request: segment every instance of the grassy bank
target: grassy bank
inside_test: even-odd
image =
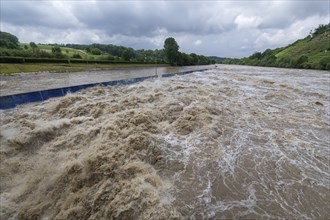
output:
[[[88,64],[80,63],[62,64],[60,63],[56,64],[42,63],[14,64],[0,63],[0,75],[11,75],[16,73],[37,72],[74,72],[81,71],[100,70],[105,69],[126,68],[143,67],[168,66],[163,64],[131,64]]]

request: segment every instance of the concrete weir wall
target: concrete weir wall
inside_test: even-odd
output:
[[[140,82],[151,78],[155,78],[158,76],[147,76],[145,77],[141,77],[129,79],[111,81],[79,85],[75,86],[65,87],[53,89],[23,93],[11,95],[4,96],[0,96],[0,109],[7,109],[14,108],[18,105],[25,104],[33,102],[37,102],[46,100],[50,98],[63,96],[69,93],[73,93],[78,91],[84,89],[92,87],[99,85],[105,86],[126,85],[135,83]],[[208,69],[199,69],[201,70],[182,71],[184,72],[170,73],[161,75],[162,78],[167,77],[171,77],[175,75],[183,75],[198,71],[204,71]]]

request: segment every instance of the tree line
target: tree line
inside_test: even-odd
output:
[[[97,55],[108,54],[107,59],[111,60],[122,59],[126,61],[142,62],[153,63],[168,63],[173,66],[194,65],[205,65],[215,63],[215,61],[210,59],[207,57],[202,55],[198,55],[194,53],[188,54],[179,51],[179,46],[174,38],[170,37],[165,40],[164,45],[164,49],[148,50],[141,49],[139,50],[134,50],[133,48],[108,44],[93,44],[89,45],[75,44],[67,44],[64,46],[76,49],[83,50],[90,54]]]
[[[66,44],[47,44],[46,46],[51,47],[51,51],[42,50],[40,43],[38,46],[36,43],[32,42],[23,46],[19,44],[19,41],[17,37],[9,33],[4,32],[0,32],[0,56],[5,57],[19,57],[46,58],[69,59],[78,59],[87,60],[89,59],[103,61],[124,61],[128,62],[151,63],[176,65],[180,66],[185,65],[204,65],[216,62],[202,55],[198,55],[194,53],[189,54],[183,53],[178,51],[179,47],[174,38],[167,38],[169,39],[173,39],[177,46],[177,50],[173,54],[169,55],[166,40],[164,44],[164,49],[148,50],[140,49],[139,51],[129,47],[119,46],[111,44]],[[69,55],[68,50],[64,48],[70,48],[78,50],[79,52]]]

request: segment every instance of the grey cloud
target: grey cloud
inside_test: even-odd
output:
[[[330,2],[328,1],[311,0],[309,1],[300,1],[302,2],[295,1],[289,2],[289,11],[294,12],[296,18],[305,18],[311,16],[318,15],[322,16],[323,15],[329,15]]]
[[[179,33],[190,33],[199,34],[220,33],[233,27],[233,17],[231,22],[224,23],[224,19],[219,19],[216,24],[207,22],[210,18],[206,11],[200,11],[200,6],[203,6],[202,2],[191,2],[188,6],[187,2],[136,2],[122,2],[114,4],[113,2],[102,2],[77,5],[74,9],[74,13],[81,22],[90,27],[95,27],[106,30],[108,34],[121,34],[138,36],[143,35],[151,36],[155,31],[156,29],[165,28],[170,32]],[[216,12],[221,16],[221,11]]]
[[[9,30],[23,41],[70,43],[112,43],[132,47],[136,49],[151,49],[162,48],[164,39],[169,36],[175,37],[179,43],[182,51],[201,53],[208,55],[231,56],[247,56],[255,51],[277,46],[283,46],[293,39],[306,36],[310,30],[323,22],[327,22],[329,14],[329,1],[206,1],[50,1],[19,1],[1,0],[1,17],[0,24],[3,31]]]
[[[324,16],[329,15],[329,1],[323,1],[312,0],[308,1],[279,1],[269,2],[269,7],[262,9],[261,7],[261,14],[263,18],[262,22],[258,27],[262,29],[272,28],[272,29],[276,28],[281,29],[289,27],[293,23],[299,20],[307,18],[311,16],[317,16],[315,15]]]
[[[36,26],[58,28],[68,28],[73,27],[77,25],[72,18],[72,14],[68,13],[55,7],[52,2],[48,1],[32,1],[34,2],[26,1],[10,1],[1,1],[1,21],[9,23],[14,25],[27,26]]]
[[[157,23],[155,23],[156,18],[152,11],[148,10],[148,8],[144,9],[139,9],[137,2],[130,2],[118,3],[114,4],[114,2],[99,2],[97,3],[87,2],[84,4],[79,4],[73,8],[73,12],[79,20],[81,22],[87,27],[92,28],[96,28],[104,31],[110,35],[114,35],[118,34],[139,36],[148,34],[157,27]],[[144,14],[140,13],[140,10],[145,13]]]

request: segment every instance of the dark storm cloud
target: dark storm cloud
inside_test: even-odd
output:
[[[1,30],[11,32],[19,37],[22,42],[28,42],[33,41],[37,42],[78,43],[108,43],[124,45],[139,49],[143,48],[150,49],[162,48],[164,39],[169,36],[175,37],[183,51],[201,53],[208,55],[231,56],[246,56],[255,51],[278,46],[282,46],[307,35],[309,31],[320,24],[329,22],[329,1],[190,1],[63,1],[32,1],[28,0],[24,1],[1,0]]]

